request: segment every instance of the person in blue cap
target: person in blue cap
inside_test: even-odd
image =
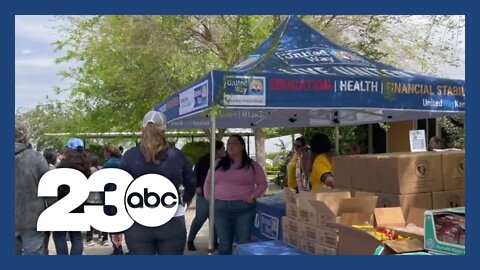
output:
[[[75,169],[83,173],[87,179],[91,175],[90,162],[86,152],[85,151],[85,145],[83,140],[79,138],[70,138],[65,145],[65,157],[57,166],[57,168],[70,168]],[[57,255],[83,255],[83,243],[81,231],[56,231],[52,233]],[[69,188],[65,185],[61,185],[58,190],[58,201],[64,197],[69,193]],[[83,204],[72,211],[72,213],[84,213],[84,208]],[[69,253],[66,237],[67,233],[69,235],[71,243],[71,248]]]

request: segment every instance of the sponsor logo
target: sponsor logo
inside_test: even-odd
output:
[[[91,226],[98,230],[106,232],[121,232],[131,227],[135,222],[148,227],[156,227],[167,223],[176,213],[180,199],[176,188],[166,177],[155,174],[148,174],[135,179],[130,174],[123,170],[114,168],[102,169],[91,175],[88,179],[78,170],[66,168],[60,168],[46,172],[39,181],[38,192],[38,197],[57,197],[57,191],[60,186],[67,185],[70,191],[67,195],[43,211],[37,222],[37,231],[89,231]],[[84,213],[72,213],[73,210],[84,204],[88,197],[90,192],[100,192],[105,193],[104,205],[84,205]],[[116,188],[112,191],[105,190],[105,185],[112,185]],[[114,214],[105,212],[104,208],[113,209]]]

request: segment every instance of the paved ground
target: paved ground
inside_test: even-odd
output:
[[[189,251],[185,248],[185,255],[208,255],[208,231],[209,233],[208,219],[204,224],[200,231],[199,231],[195,240],[197,251]],[[113,250],[110,239],[107,246],[102,246],[98,244],[97,240],[97,236],[95,233],[94,238],[95,246],[88,246],[84,244],[84,255],[110,255]],[[187,235],[192,221],[195,216],[195,206],[194,204],[188,208],[185,217],[186,219]],[[54,244],[52,238],[50,238],[49,249],[50,255],[55,255],[56,253]],[[270,185],[268,193],[275,193],[281,190],[275,185]],[[124,252],[129,252],[126,249],[126,245],[124,243]],[[70,244],[68,241],[69,246],[70,248]],[[217,254],[215,252],[213,255]]]

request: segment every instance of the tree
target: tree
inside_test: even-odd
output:
[[[73,62],[72,67],[60,74],[74,80],[75,84],[57,91],[70,91],[71,112],[75,114],[67,128],[71,131],[121,131],[137,129],[145,112],[174,92],[186,86],[213,69],[226,69],[245,57],[267,37],[285,16],[227,16],[104,16],[58,17],[67,22],[62,30],[66,34],[66,38],[55,43],[55,49],[67,52],[56,62]],[[460,64],[457,51],[462,49],[458,39],[464,29],[464,16],[354,16],[323,15],[319,16],[301,16],[304,20],[336,43],[358,51],[367,57],[400,67],[437,75],[437,67],[444,64],[455,65]],[[293,134],[294,129],[273,129],[265,132],[257,132],[257,136],[264,134]],[[342,132],[342,139],[347,136]]]
[[[17,112],[16,118],[22,121],[26,124],[30,140],[35,149],[42,151],[47,148],[53,148],[58,150],[63,148],[68,138],[65,136],[47,136],[48,133],[57,133],[68,132],[75,127],[71,126],[75,117],[71,107],[59,101],[49,100],[46,103],[37,105],[35,108],[26,112]]]

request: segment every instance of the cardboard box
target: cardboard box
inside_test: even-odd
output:
[[[291,201],[286,201],[286,216],[290,217],[290,218],[298,220],[299,218],[299,201],[300,200],[296,199],[295,203],[289,202]]]
[[[457,190],[464,189],[465,161],[465,151],[442,151],[441,154],[442,165],[443,181],[444,190],[448,191],[451,190]]]
[[[398,240],[385,241],[383,242],[377,239],[367,232],[344,224],[333,223],[329,225],[338,229],[339,242],[337,251],[339,255],[371,255],[378,254],[378,247],[383,245],[380,254],[384,255],[423,251],[423,243],[417,239],[405,240],[396,241]]]
[[[310,192],[299,192],[299,209],[298,213],[299,217],[298,220],[304,223],[314,225],[314,226],[322,224],[326,220],[320,220],[319,224],[318,218],[317,211],[312,205],[309,201],[323,201],[327,203],[337,211],[340,200],[346,198],[352,197],[349,191],[345,191],[339,192],[332,191],[330,192],[322,192],[318,193]],[[329,216],[327,221],[331,221],[335,222],[335,217]]]
[[[332,172],[334,176],[335,186],[342,187],[351,187],[351,175],[352,177],[351,171],[352,173],[351,166],[351,159],[355,156],[334,156],[332,159],[333,172]]]
[[[403,211],[404,217],[408,216],[410,208],[415,208],[432,209],[432,197],[431,193],[408,194],[406,195],[397,195],[381,193],[377,193],[378,197],[378,201],[377,208],[388,207],[401,207]]]
[[[378,169],[378,155],[359,155],[352,158],[351,167],[352,174],[351,177],[351,186],[353,189],[373,192],[377,192],[379,190]]]
[[[302,239],[299,244],[300,244],[300,248],[299,249],[309,254],[314,255],[316,254],[316,245],[315,241],[304,239]]]
[[[366,191],[360,190],[351,190],[352,197],[356,197],[369,196],[377,196],[377,193],[373,192]]]
[[[424,213],[427,209],[411,208],[410,215],[406,218],[404,217],[402,209],[399,207],[392,207],[388,208],[377,208],[374,210],[375,220],[375,226],[388,228],[394,230],[394,233],[414,239],[421,241],[423,247],[424,233],[423,227],[424,219]]]
[[[444,253],[454,255],[465,255],[465,207],[461,207],[457,208],[450,208],[425,211],[425,238],[424,245],[427,250],[440,253]]]
[[[338,254],[336,248],[327,247],[315,242],[316,241],[307,240],[303,239],[300,243],[300,250],[312,255],[334,255]]]
[[[344,198],[338,197],[333,197],[329,200],[316,201],[312,200],[309,201],[312,210],[308,213],[312,216],[312,220],[317,220],[316,224],[308,223],[312,225],[323,226],[327,223],[332,222],[340,222],[344,224],[373,224],[373,211],[377,203],[377,196],[372,196],[370,197]]]
[[[321,244],[316,243],[315,245],[316,255],[337,255],[337,249],[335,248],[328,247]]]
[[[298,249],[300,248],[301,237],[298,234],[292,233],[288,231],[284,231],[283,234],[283,242],[288,245],[294,247]]]
[[[446,191],[434,192],[432,193],[432,197],[433,209],[453,208],[465,206],[465,191],[463,190],[457,190],[453,191]]]
[[[443,182],[441,169],[441,154],[434,152],[421,152],[417,153],[397,153],[386,156],[378,157],[379,187],[379,192],[391,194],[409,194],[439,191],[443,190]]]
[[[338,231],[334,228],[328,226],[318,227],[306,224],[304,224],[301,236],[305,239],[322,245],[328,247],[336,249],[338,245]]]
[[[286,202],[288,202],[295,203],[298,197],[295,190],[287,187],[285,187],[284,190],[285,198]]]
[[[285,197],[286,205],[286,215],[291,218],[298,220],[299,216],[298,209],[299,211],[299,200],[295,190],[288,188],[284,188]]]
[[[282,228],[284,232],[286,231],[289,233],[298,234],[296,235],[301,235],[301,226],[300,222],[296,220],[286,216],[285,216],[283,217],[282,218]]]

